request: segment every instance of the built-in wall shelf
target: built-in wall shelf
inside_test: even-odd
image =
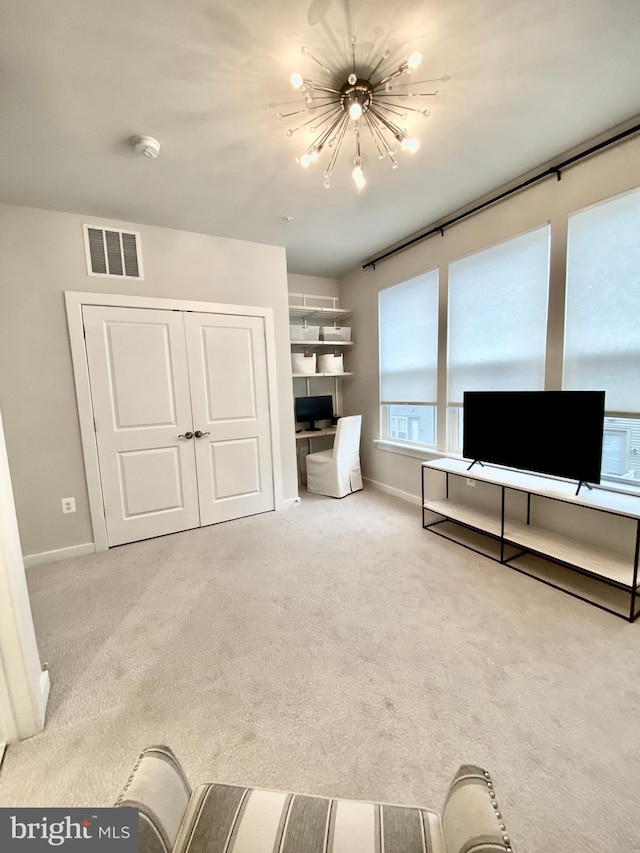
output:
[[[301,347],[305,349],[332,349],[340,347],[346,347],[353,346],[354,342],[350,341],[298,341],[292,340],[290,342],[292,347]]]
[[[576,493],[576,484],[543,476],[488,466],[469,468],[469,462],[457,459],[437,459],[422,464],[422,523],[424,528],[468,547],[516,570],[632,622],[640,616],[639,556],[640,552],[640,497],[598,489]],[[531,557],[555,566],[553,573],[529,568]],[[468,541],[452,530],[469,530]],[[614,598],[612,588],[618,597],[615,610],[611,603]],[[607,544],[596,541],[604,533]],[[604,584],[612,593],[602,593]]]
[[[314,379],[312,378],[340,378],[346,376],[352,376],[355,374],[352,372],[344,372],[339,374],[333,373],[314,373],[310,374],[306,373],[296,373],[292,374],[292,378]]]
[[[326,322],[333,322],[346,319],[351,315],[351,311],[345,309],[333,308],[321,308],[309,306],[305,306],[289,305],[289,315],[291,319],[299,319],[306,320],[309,325],[321,325]]]

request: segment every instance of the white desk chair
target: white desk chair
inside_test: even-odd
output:
[[[309,454],[306,458],[307,476],[307,491],[318,494],[339,498],[363,488],[359,452],[362,416],[354,415],[339,419],[332,449]]]

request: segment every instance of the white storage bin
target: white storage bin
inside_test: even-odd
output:
[[[319,342],[319,332],[320,330],[318,326],[312,326],[304,327],[300,325],[290,326],[290,341],[311,342]]]
[[[318,372],[328,374],[340,374],[344,373],[343,360],[343,355],[325,354],[318,355]]]
[[[320,327],[320,340],[326,341],[347,342],[351,341],[351,327],[336,327],[330,326],[328,327]]]
[[[300,374],[311,375],[316,373],[316,354],[305,355],[304,353],[291,353],[292,367],[292,374]]]

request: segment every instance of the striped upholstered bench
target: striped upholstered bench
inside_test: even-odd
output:
[[[437,812],[421,806],[404,806],[335,799],[213,783],[202,784],[193,791],[177,759],[168,747],[154,746],[142,752],[116,805],[139,808],[139,853],[512,853],[513,849],[489,773],[475,766],[461,766],[449,789],[441,816]]]

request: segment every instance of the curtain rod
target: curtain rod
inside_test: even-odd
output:
[[[443,236],[445,229],[475,214],[489,206],[535,183],[553,175],[560,181],[562,176],[562,170],[591,155],[640,131],[640,124],[637,124],[595,145],[586,150],[555,165],[509,189],[442,223],[415,237],[363,264],[362,269],[375,268],[376,264],[436,234]]]

